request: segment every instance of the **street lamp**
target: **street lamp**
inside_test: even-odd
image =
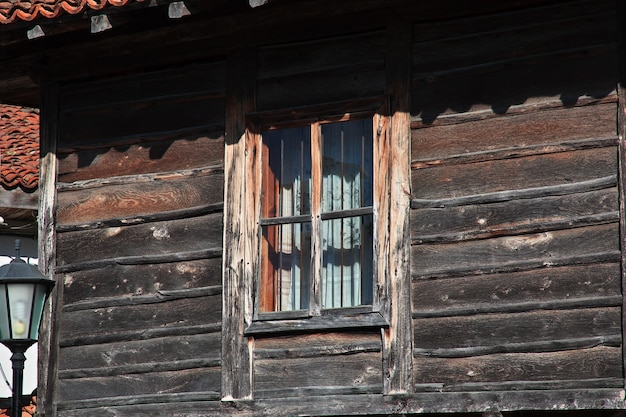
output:
[[[15,240],[16,257],[10,263],[0,267],[0,342],[9,348],[12,353],[11,357],[13,374],[11,410],[11,417],[21,417],[20,399],[22,395],[24,363],[26,359],[24,352],[37,341],[39,328],[44,305],[55,283],[41,274],[36,266],[28,264],[20,258],[20,240]]]

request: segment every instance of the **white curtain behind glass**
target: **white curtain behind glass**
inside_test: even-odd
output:
[[[328,219],[322,222],[322,270],[321,282],[322,298],[321,303],[323,309],[357,306],[371,302],[372,263],[372,215]],[[355,209],[372,205],[372,133],[371,120],[352,121],[322,125],[323,151],[322,213],[326,213]]]

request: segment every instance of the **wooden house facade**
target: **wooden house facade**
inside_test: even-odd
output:
[[[187,0],[183,1],[97,0],[0,1],[0,102],[39,107],[41,116],[41,168],[39,212],[40,267],[58,281],[40,339],[39,415],[70,417],[105,416],[311,416],[521,412],[531,410],[606,410],[605,416],[625,407],[624,298],[625,237],[624,169],[623,10],[616,0],[422,1],[394,0]],[[329,169],[334,166],[343,185],[330,185]],[[353,199],[337,208],[329,203],[346,195]]]

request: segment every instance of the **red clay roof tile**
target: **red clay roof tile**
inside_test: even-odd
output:
[[[10,189],[20,187],[28,191],[34,190],[38,187],[39,171],[39,110],[15,106],[0,105],[0,184],[4,187]]]
[[[0,24],[7,24],[17,20],[30,21],[38,17],[51,18],[57,17],[60,13],[64,12],[72,14],[80,13],[86,9],[99,10],[108,5],[115,6],[123,6],[132,2],[142,2],[146,0],[34,0],[30,1],[8,0],[0,0]]]

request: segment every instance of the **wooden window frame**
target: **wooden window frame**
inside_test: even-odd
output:
[[[347,328],[384,328],[389,326],[388,296],[388,248],[390,195],[389,167],[390,127],[389,105],[387,97],[376,97],[294,109],[247,114],[245,138],[246,172],[244,190],[248,216],[253,216],[244,223],[254,230],[246,230],[245,235],[257,237],[246,243],[247,250],[246,263],[250,265],[251,274],[246,280],[249,286],[254,289],[251,319],[244,329],[244,335],[298,331]],[[321,310],[319,302],[319,285],[313,284],[313,298],[308,310],[260,313],[259,303],[261,263],[260,236],[261,227],[262,153],[261,131],[344,121],[356,119],[371,119],[373,124],[373,176],[374,180],[373,201],[374,232],[373,241],[374,262],[373,267],[373,300],[371,305]],[[320,250],[316,250],[313,243],[313,270],[321,270]]]

